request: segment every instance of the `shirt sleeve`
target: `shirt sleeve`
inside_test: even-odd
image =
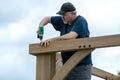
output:
[[[52,16],[51,19],[51,23],[56,30],[59,31],[61,30],[61,27],[63,23],[62,17],[60,16]]]
[[[82,18],[77,19],[77,21],[75,22],[71,31],[73,31],[77,33],[78,34],[78,38],[80,38],[89,37],[89,33],[87,21],[82,17]]]

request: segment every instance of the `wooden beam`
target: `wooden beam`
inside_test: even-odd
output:
[[[39,43],[34,44],[30,44],[29,47],[29,53],[33,55],[41,54],[46,53],[56,52],[63,51],[67,51],[76,50],[83,49],[94,48],[109,47],[116,46],[120,46],[120,33],[119,35],[115,35],[105,36],[97,37],[83,38],[78,39],[64,40],[58,40],[53,42],[52,41],[50,46],[46,48],[39,45]]]
[[[95,67],[93,67],[92,70],[92,74],[95,76],[102,78],[106,80],[120,80],[120,77],[117,76],[106,71],[99,69]]]
[[[78,51],[72,56],[71,57],[63,66],[60,71],[56,73],[52,80],[64,80],[64,79],[73,68],[81,61],[89,54],[91,53],[89,52],[91,52],[95,49],[83,49],[85,50],[80,50]]]

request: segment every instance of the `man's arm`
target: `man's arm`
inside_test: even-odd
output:
[[[39,25],[44,26],[48,24],[49,23],[51,23],[51,17],[49,16],[45,17],[44,17],[39,24]]]
[[[51,23],[51,18],[52,17],[49,16],[45,17],[40,21],[39,26],[43,26],[43,27],[49,23]],[[39,33],[39,30],[37,30],[37,33]]]
[[[74,39],[79,35],[77,33],[72,31],[73,32],[70,32],[66,34],[55,38],[57,40],[65,40]]]
[[[70,32],[66,34],[61,36],[49,39],[46,40],[41,42],[40,45],[45,47],[49,46],[51,41],[58,40],[66,40],[73,39],[77,38],[78,34],[75,32]]]

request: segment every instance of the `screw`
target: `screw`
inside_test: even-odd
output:
[[[90,43],[88,46],[89,47],[91,47]]]
[[[87,46],[83,45],[83,49],[84,48]]]
[[[81,48],[81,44],[80,46],[77,47]]]

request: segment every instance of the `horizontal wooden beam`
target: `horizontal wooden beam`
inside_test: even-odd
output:
[[[38,43],[34,44],[30,44],[29,47],[29,53],[33,55],[41,54],[46,53],[56,52],[63,51],[69,51],[83,49],[94,48],[109,47],[116,46],[120,46],[120,34],[116,35],[104,36],[97,37],[83,38],[76,39],[66,40],[59,40],[52,42],[51,42],[50,46],[46,48],[39,45],[41,44]]]

